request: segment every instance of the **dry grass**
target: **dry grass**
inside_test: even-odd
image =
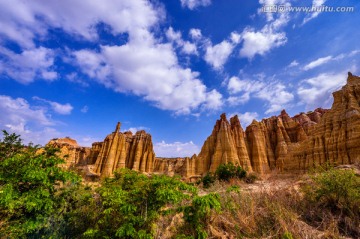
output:
[[[300,189],[302,185],[310,183],[308,176],[291,176],[281,175],[278,177],[268,177],[251,185],[247,184],[238,180],[233,180],[229,183],[220,182],[216,182],[209,188],[200,190],[200,195],[205,195],[211,192],[215,192],[220,194],[221,198],[222,209],[221,213],[213,213],[208,221],[206,230],[210,238],[269,238],[293,239],[297,238],[301,239],[306,238],[359,238],[355,235],[344,232],[340,227],[349,227],[349,225],[356,226],[356,221],[352,218],[342,218],[338,215],[330,210],[318,207],[314,204],[310,205],[308,201],[304,198],[303,193]],[[183,219],[182,221],[179,214],[167,216],[163,221],[161,226],[156,229],[167,233],[159,233],[157,238],[176,238],[176,234],[181,234],[183,229]],[[354,232],[358,228],[353,228]]]

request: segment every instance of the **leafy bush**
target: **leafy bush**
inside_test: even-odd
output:
[[[183,207],[182,210],[184,214],[184,219],[187,224],[187,228],[190,228],[195,237],[199,239],[203,239],[208,238],[205,228],[209,223],[209,216],[212,209],[216,211],[220,211],[221,207],[220,198],[219,194],[213,193],[203,196],[195,196],[192,201],[191,205]]]
[[[159,176],[156,175],[149,177],[128,169],[123,169],[115,173],[115,178],[107,178],[97,190],[100,196],[100,200],[102,207],[100,215],[94,226],[88,229],[84,235],[90,238],[112,238],[116,237],[123,238],[153,238],[155,222],[161,214],[169,213],[170,211],[175,210],[175,205],[181,202],[185,199],[189,199],[192,194],[196,192],[196,188],[178,180],[177,178],[171,178],[163,175]],[[169,208],[165,209],[166,205]]]
[[[0,230],[0,237],[6,235],[9,237],[22,238],[59,237],[60,229],[60,225],[63,219],[64,195],[62,191],[64,185],[72,186],[76,186],[80,179],[76,174],[66,171],[57,166],[65,161],[56,156],[56,150],[51,148],[46,148],[40,153],[37,147],[30,145],[26,147],[22,145],[20,137],[14,134],[10,135],[4,130],[4,140],[0,142],[1,155],[0,166],[0,217],[3,224]]]
[[[16,133],[10,134],[6,131],[4,130],[2,131],[4,136],[3,140],[0,139],[0,161],[13,156],[22,150],[24,147],[22,144],[22,142],[19,135],[14,134]]]
[[[238,178],[240,179],[246,177],[246,172],[241,166],[235,165],[231,163],[226,163],[228,164],[222,164],[217,168],[215,173],[218,179],[224,181],[228,181],[232,178]]]
[[[305,208],[306,212],[305,214],[308,220],[315,222],[319,220],[319,216],[324,219],[326,213],[329,217],[335,217],[335,221],[337,221],[337,228],[343,233],[355,237],[360,237],[360,229],[358,226],[360,222],[360,178],[351,170],[342,170],[332,168],[328,169],[320,169],[311,176],[311,181],[307,186],[303,187],[305,198]],[[321,225],[323,220],[321,219]]]
[[[215,182],[216,178],[211,172],[208,172],[201,180],[202,184],[203,182],[203,187],[206,188],[208,188]]]

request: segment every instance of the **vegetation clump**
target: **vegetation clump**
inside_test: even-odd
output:
[[[253,191],[244,189],[235,184],[227,184],[233,179],[241,179],[250,183],[256,180],[256,175],[248,174],[240,167],[230,163],[220,165],[215,174],[208,173],[201,181],[205,189],[218,180],[223,181],[219,186],[224,188],[210,188],[200,194],[197,187],[182,181],[178,178],[161,175],[148,176],[126,169],[116,171],[114,177],[105,179],[98,184],[91,186],[81,182],[81,178],[76,174],[61,167],[64,162],[58,155],[56,149],[46,147],[41,149],[32,145],[23,145],[19,135],[4,133],[4,137],[0,142],[0,238],[188,238],[282,238],[286,239],[301,238],[315,238],[321,235],[327,238],[339,238],[343,236],[360,238],[360,178],[351,170],[339,170],[331,167],[317,170],[300,190],[291,191],[280,189]]]

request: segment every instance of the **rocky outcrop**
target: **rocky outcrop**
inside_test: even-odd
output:
[[[339,91],[333,93],[334,101],[332,108],[328,110],[319,108],[314,111],[298,114],[291,118],[284,109],[279,116],[270,117],[259,122],[255,120],[243,131],[237,116],[231,118],[229,123],[223,113],[215,125],[211,135],[207,138],[195,163],[195,175],[202,175],[209,171],[213,173],[220,164],[230,162],[245,167],[248,171],[252,170],[260,174],[265,174],[273,170],[304,170],[315,165],[327,163],[334,164],[351,164],[360,161],[360,78],[349,73],[347,84]]]
[[[340,90],[333,93],[334,101],[331,109],[324,112],[318,110],[311,114],[314,120],[318,119],[316,125],[309,129],[308,138],[297,147],[289,157],[284,167],[289,170],[299,169],[303,170],[316,165],[327,163],[336,165],[341,164],[352,164],[360,161],[360,78],[349,73],[346,85]],[[318,115],[323,114],[320,121]]]
[[[123,133],[120,132],[120,123],[118,123],[114,132],[107,136],[101,145],[93,145],[93,147],[99,147],[100,149],[97,154],[97,157],[93,171],[102,177],[112,176],[114,171],[121,168],[127,168],[142,172],[153,172],[153,165],[155,157],[151,136],[144,131],[138,131],[134,136],[130,131]]]
[[[195,159],[195,169],[192,171],[195,171],[195,175],[201,175],[207,172],[215,172],[217,168],[220,164],[227,163],[232,163],[237,165],[241,165],[249,171],[252,171],[252,167],[249,158],[248,150],[244,138],[244,132],[240,124],[238,117],[236,116],[230,119],[230,124],[226,117],[223,113],[217,121],[211,135],[207,138],[198,156],[193,158]],[[189,162],[190,165],[193,162]]]
[[[65,167],[70,167],[74,165],[87,165],[94,174],[102,177],[111,176],[116,169],[127,168],[146,173],[163,173],[171,176],[177,174],[189,180],[200,177],[208,172],[214,172],[220,164],[231,162],[236,165],[240,165],[249,172],[253,171],[260,174],[265,174],[274,170],[289,170],[293,171],[304,170],[315,165],[327,163],[334,164],[352,164],[360,161],[360,78],[349,73],[346,85],[340,90],[333,93],[334,101],[331,109],[327,110],[319,108],[313,111],[296,115],[291,118],[284,109],[279,115],[264,119],[259,122],[255,120],[244,131],[237,116],[232,117],[229,122],[223,113],[215,124],[211,135],[206,139],[199,155],[183,158],[155,158],[151,136],[144,131],[139,131],[134,135],[130,132],[121,133],[119,122],[114,132],[108,135],[103,142],[94,142],[91,149],[78,146],[75,140],[68,138],[51,140],[48,144],[59,148],[62,156],[67,155]]]
[[[66,168],[74,167],[77,165],[81,164],[86,165],[88,157],[91,153],[91,149],[86,147],[82,147],[78,145],[77,141],[68,137],[64,137],[66,138],[57,138],[50,140],[46,146],[49,146],[60,149],[58,155],[65,160],[65,162],[62,166]]]

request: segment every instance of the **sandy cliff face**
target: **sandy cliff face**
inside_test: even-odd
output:
[[[79,164],[87,164],[87,159],[91,152],[91,149],[86,147],[82,147],[78,145],[77,141],[68,137],[64,138],[59,138],[53,139],[48,142],[47,146],[51,146],[60,149],[59,156],[65,160],[65,164],[61,166],[67,168],[74,167]]]
[[[211,134],[206,140],[198,156],[194,158],[195,162],[192,171],[197,175],[201,175],[209,171],[211,172],[215,172],[218,166],[223,163],[231,163],[243,166],[243,167],[252,172],[252,167],[250,162],[246,144],[244,137],[244,132],[236,115],[228,121],[225,114],[221,114],[219,121],[218,119]]]
[[[333,93],[334,101],[330,110],[326,111],[316,125],[309,129],[308,138],[295,149],[286,162],[284,167],[289,170],[298,169],[304,170],[315,165],[327,163],[334,164],[351,164],[360,161],[360,78],[349,73],[346,85],[340,90]],[[313,119],[319,118],[316,114]]]
[[[153,165],[155,157],[151,136],[144,131],[139,131],[134,135],[130,132],[120,133],[120,123],[118,123],[115,131],[106,137],[100,148],[93,171],[102,177],[111,176],[116,169],[123,168],[127,168],[142,172],[153,172]]]

